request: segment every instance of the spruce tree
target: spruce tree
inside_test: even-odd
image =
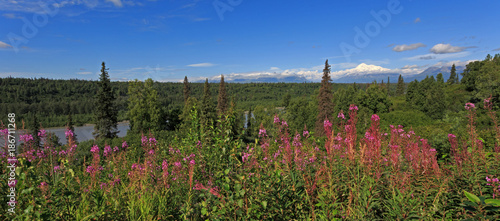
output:
[[[391,96],[390,87],[390,79],[388,76],[387,83],[387,95],[390,96]]]
[[[331,87],[330,66],[328,63],[328,60],[326,60],[322,78],[321,85],[318,96],[318,113],[316,123],[316,132],[319,137],[325,135],[324,126],[324,121],[329,117],[333,116],[333,105],[332,98],[333,100],[333,95]]]
[[[447,84],[454,84],[458,82],[457,79],[458,77],[456,75],[456,68],[454,63],[451,68],[450,76],[448,80],[447,79]]]
[[[212,100],[212,98],[210,90],[210,85],[208,82],[208,78],[207,78],[204,85],[204,89],[202,101],[201,106],[201,110],[200,121],[202,129],[204,133],[212,126],[216,119],[215,115],[215,111],[214,104]]]
[[[33,118],[31,126],[32,135],[33,139],[33,143],[34,143],[33,147],[38,148],[40,147],[41,141],[41,140],[38,134],[40,130],[40,123],[38,120],[36,112],[33,116]]]
[[[184,84],[184,88],[183,92],[184,96],[184,103],[186,104],[187,101],[190,95],[191,90],[190,83],[189,84],[187,76],[185,76],[183,84]]]
[[[95,101],[94,115],[95,119],[95,125],[93,134],[96,139],[107,138],[113,138],[117,137],[117,110],[115,102],[115,96],[113,91],[111,85],[108,73],[104,62],[102,62],[102,66],[98,90]]]
[[[401,74],[400,73],[398,80],[396,92],[396,96],[400,96],[404,95],[405,89],[404,79],[403,78]]]
[[[219,87],[219,93],[217,103],[218,101],[217,108],[217,112],[219,116],[222,115],[226,114],[226,113],[228,109],[228,99],[227,97],[225,84],[223,75],[221,75],[221,79]]]
[[[77,142],[76,141],[76,135],[74,127],[74,124],[72,120],[72,116],[71,111],[69,114],[68,112],[67,121],[67,126],[66,124],[67,129],[71,130],[73,134],[73,141]]]

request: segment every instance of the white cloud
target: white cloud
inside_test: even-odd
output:
[[[0,41],[0,48],[11,48],[12,46],[4,42]]]
[[[271,67],[270,70],[273,71],[280,70],[280,68],[276,67]]]
[[[401,68],[402,69],[409,69],[418,68],[418,65],[406,65]]]
[[[106,0],[107,2],[111,2],[117,7],[123,7],[123,2],[122,4],[121,0]]]
[[[430,51],[435,54],[441,54],[452,53],[456,53],[464,51],[467,48],[463,47],[453,46],[449,44],[437,44],[431,48]]]
[[[2,16],[10,19],[18,19],[22,18],[22,17],[15,15],[17,14],[11,13],[4,13],[6,14],[2,14]]]
[[[215,66],[215,64],[209,63],[196,63],[198,64],[194,64],[186,65],[189,67],[210,67]]]
[[[401,52],[410,50],[414,50],[419,48],[422,47],[426,47],[426,45],[422,43],[416,43],[414,44],[408,45],[402,44],[404,45],[396,45],[392,50],[397,52]]]
[[[465,66],[469,63],[472,62],[477,61],[479,60],[469,60],[465,61],[456,60],[452,61],[448,61],[448,62],[441,61],[431,66],[440,67],[449,67],[455,64],[455,66]]]
[[[418,55],[411,57],[401,59],[404,60],[415,61],[428,60],[441,60],[454,58],[458,58],[465,57],[471,54],[467,51],[462,51],[464,52],[445,54],[430,54]]]
[[[94,73],[91,72],[79,72],[76,74],[81,75],[89,75]]]

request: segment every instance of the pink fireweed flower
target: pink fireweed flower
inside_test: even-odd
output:
[[[152,155],[156,154],[155,153],[154,149],[151,149],[148,153],[148,154]]]
[[[274,117],[274,123],[279,123],[280,121],[278,116],[276,114]]]
[[[337,117],[343,119],[345,119],[345,117],[343,113],[344,112],[340,112]]]
[[[303,136],[306,137],[310,136],[309,135],[309,131],[305,130],[303,132]]]
[[[157,140],[153,137],[149,138],[149,142],[152,146],[153,145],[157,144]]]
[[[28,142],[32,140],[33,140],[33,136],[30,134],[23,134],[25,135],[20,135],[20,140],[24,142]]]
[[[195,160],[192,159],[189,163],[191,165],[195,165]]]
[[[198,141],[196,145],[197,148],[200,149],[202,148],[202,144],[201,141]]]
[[[448,137],[451,138],[455,138],[457,137],[453,134],[448,134]]]
[[[127,142],[125,141],[123,141],[122,145],[122,149],[125,150],[126,150],[126,149],[128,146]]]
[[[142,135],[141,140],[142,146],[145,146],[148,140],[148,138],[146,136]]]
[[[167,170],[168,168],[168,164],[167,160],[163,160],[162,165],[162,170]]]
[[[113,149],[114,152],[118,152],[119,150],[118,146],[115,146]]]
[[[329,120],[325,120],[324,123],[324,128],[326,129],[327,128],[331,128],[332,124]]]
[[[242,159],[243,163],[244,161],[245,163],[252,154],[248,153],[243,153]]]
[[[282,126],[288,127],[288,125],[286,121],[282,121]]]
[[[91,148],[91,152],[94,153],[99,153],[99,147],[96,145],[95,145]]]
[[[6,134],[7,136],[9,132],[7,128],[0,130],[0,134],[1,133],[6,136]]]
[[[46,135],[46,130],[42,129],[38,132],[38,136],[41,137],[45,137]]]
[[[12,182],[9,181],[8,184],[9,187],[15,187],[16,186],[18,181],[16,180],[12,180]]]
[[[475,107],[476,106],[472,103],[466,103],[465,106],[466,111],[467,110],[474,109]]]
[[[259,129],[259,137],[263,137],[267,135],[266,130],[264,129]]]
[[[349,108],[350,111],[356,110],[357,112],[358,108],[356,105],[352,104],[351,104]]]
[[[378,115],[374,114],[373,114],[371,118],[372,121],[379,121],[380,119],[380,117]]]
[[[106,145],[104,149],[104,156],[107,157],[112,151],[111,147],[108,145]]]
[[[65,135],[67,139],[69,136],[74,137],[74,135],[73,131],[68,128],[67,128],[65,132]]]
[[[297,147],[301,147],[302,145],[302,143],[300,141],[300,134],[298,133],[297,132],[296,136],[295,136],[293,141],[292,144]]]
[[[60,166],[54,166],[53,170],[54,168],[54,172],[58,172],[60,170]]]

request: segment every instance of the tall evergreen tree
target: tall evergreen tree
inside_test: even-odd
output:
[[[40,130],[40,123],[37,117],[37,116],[36,112],[33,116],[33,118],[32,123],[30,127],[31,127],[32,134],[34,146],[35,148],[39,148],[41,143],[41,140],[38,134]]]
[[[183,95],[184,93],[184,103],[186,104],[187,101],[190,95],[191,90],[190,83],[189,84],[187,76],[185,76],[183,84],[184,84]]]
[[[331,87],[330,67],[332,67],[328,64],[328,60],[326,60],[322,78],[321,85],[318,96],[318,113],[316,121],[316,131],[317,135],[321,136],[325,135],[324,126],[324,120],[333,115],[333,101],[332,103],[333,95]]]
[[[223,75],[221,75],[221,79],[219,87],[219,93],[217,103],[218,101],[217,107],[217,111],[218,115],[225,115],[228,109],[228,101],[226,89]]]
[[[396,92],[396,96],[400,96],[404,95],[405,89],[405,85],[404,80],[401,74],[400,73],[398,80]]]
[[[447,84],[454,84],[458,82],[458,76],[456,74],[456,69],[455,64],[453,64],[451,70],[449,79],[447,80]]]
[[[200,121],[203,134],[204,133],[212,126],[216,119],[215,115],[215,111],[214,104],[212,98],[210,89],[210,85],[208,82],[208,77],[205,82],[204,87],[203,97],[201,105],[201,110]]]
[[[115,96],[113,91],[111,85],[108,73],[104,62],[102,62],[102,66],[98,90],[95,101],[95,107],[94,111],[95,123],[94,131],[93,133],[96,139],[105,138],[112,138],[117,137],[117,110],[115,102]]]
[[[442,86],[443,83],[444,85],[444,80],[443,75],[442,73],[438,73],[437,77],[436,75],[436,80],[439,85]]]
[[[390,96],[391,96],[390,85],[390,79],[388,76],[387,83],[387,95]]]
[[[71,130],[73,134],[73,141],[77,142],[76,141],[76,137],[77,137],[75,132],[73,120],[72,121],[72,116],[71,111],[69,114],[68,112],[67,121],[67,126],[66,124],[67,129]]]

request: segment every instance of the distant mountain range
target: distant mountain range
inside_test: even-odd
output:
[[[445,81],[450,77],[451,66],[432,66],[417,74],[408,74],[407,69],[389,69],[374,65],[368,65],[363,63],[354,68],[335,72],[332,72],[332,82],[337,83],[371,83],[375,81],[380,82],[387,82],[388,77],[391,83],[396,83],[400,74],[402,75],[405,82],[410,82],[416,80],[420,81],[424,79],[428,76],[434,76],[434,79],[441,72]],[[267,73],[247,75],[241,74],[231,76],[231,75],[226,76],[225,81],[232,83],[280,83],[278,82],[291,83],[319,82],[321,78],[318,80],[312,80],[298,74],[288,73],[285,75],[278,73]],[[465,68],[465,66],[456,66],[456,71],[459,76]],[[219,82],[219,78],[212,78],[208,81],[215,83]],[[196,81],[201,82],[205,81]]]

